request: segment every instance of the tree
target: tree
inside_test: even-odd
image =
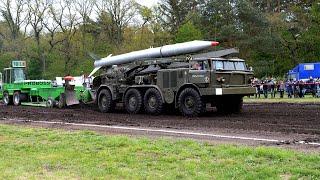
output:
[[[178,32],[175,39],[176,43],[180,43],[195,40],[199,40],[203,39],[201,31],[194,26],[192,22],[187,22],[179,28]]]
[[[198,6],[199,4],[199,0],[163,0],[159,2],[159,9],[162,15],[162,20],[163,26],[169,28],[168,30],[170,30],[172,34],[175,34],[182,24],[189,21],[188,16],[189,14],[194,12],[197,11]]]
[[[55,24],[56,23],[59,28],[61,32],[58,37],[61,38],[58,42],[62,42],[62,46],[58,49],[62,54],[64,57],[64,70],[66,74],[68,74],[73,70],[71,69],[75,68],[78,62],[74,56],[75,52],[74,53],[75,49],[73,46],[74,44],[72,43],[73,39],[75,36],[78,29],[77,28],[79,24],[79,18],[75,12],[72,5],[72,1],[70,0],[58,0],[57,4],[54,4],[50,6],[50,11]]]
[[[1,0],[0,3],[0,9],[2,17],[3,17],[7,24],[11,32],[11,37],[14,41],[19,36],[22,24],[26,22],[28,16],[23,15],[23,14],[26,10],[27,0]]]
[[[36,42],[36,45],[37,57],[31,58],[35,61],[39,61],[38,62],[33,62],[29,65],[32,66],[32,65],[36,66],[32,68],[41,70],[41,64],[42,66],[42,71],[40,71],[40,73],[35,74],[38,75],[42,74],[42,78],[44,78],[46,69],[46,60],[44,56],[44,51],[40,41],[41,39],[41,32],[43,31],[44,27],[44,17],[47,13],[48,9],[49,11],[50,2],[42,0],[28,0],[28,11],[27,20],[28,24],[32,27],[34,38]]]
[[[131,0],[98,0],[96,4],[96,6],[100,15],[106,13],[110,18],[111,22],[110,26],[108,30],[109,30],[110,37],[112,38],[113,42],[116,46],[120,46],[123,40],[123,36],[124,30],[128,25],[136,14],[137,12],[137,6],[135,1]]]

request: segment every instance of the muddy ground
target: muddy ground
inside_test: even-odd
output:
[[[202,116],[197,118],[186,118],[181,116],[177,113],[173,112],[158,116],[151,116],[143,114],[133,115],[126,114],[120,107],[115,113],[104,114],[99,112],[94,106],[80,106],[67,109],[52,109],[33,107],[27,107],[23,106],[17,107],[0,105],[0,120],[11,119],[36,120],[43,121],[55,121],[79,123],[86,123],[106,125],[129,126],[149,128],[160,128],[186,130],[191,131],[229,135],[236,135],[240,136],[281,139],[292,142],[297,141],[302,141],[320,143],[320,104],[296,104],[276,103],[274,104],[245,104],[242,114],[226,115],[218,114],[214,108],[208,110],[208,112]]]

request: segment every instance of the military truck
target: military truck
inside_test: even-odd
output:
[[[243,102],[243,96],[255,94],[255,89],[250,86],[251,80],[253,76],[253,72],[247,68],[244,60],[237,58],[225,58],[221,57],[231,54],[226,51],[228,53],[212,52],[197,54],[183,54],[178,56],[162,58],[144,58],[120,65],[107,66],[101,67],[104,72],[93,80],[93,90],[96,102],[101,112],[112,112],[117,103],[123,103],[124,107],[128,113],[135,114],[144,111],[149,114],[157,115],[162,113],[166,105],[177,109],[185,116],[197,116],[206,111],[206,105],[215,106],[220,112],[237,113],[241,111]]]

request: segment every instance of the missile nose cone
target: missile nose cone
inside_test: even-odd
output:
[[[220,43],[216,41],[212,41],[211,44],[211,46],[218,46]]]

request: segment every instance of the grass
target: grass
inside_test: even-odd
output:
[[[253,96],[249,97],[251,98],[246,97],[244,98],[244,102],[247,103],[301,103],[316,104],[320,104],[320,98],[316,98],[311,96],[312,95],[307,95],[303,98],[288,98],[285,94],[284,98],[280,98],[277,94],[275,98],[271,98],[270,93],[268,97],[269,98],[264,98],[263,94],[259,97],[261,98],[256,98]]]
[[[145,138],[134,138],[123,136],[106,136],[87,131],[71,132],[59,130],[52,130],[37,128],[32,128],[4,125],[0,125],[0,179],[124,179],[289,179],[320,179],[320,154],[306,154],[289,150],[264,147],[248,147],[228,145],[219,145],[215,146],[188,140],[175,141],[167,139],[152,140]]]

